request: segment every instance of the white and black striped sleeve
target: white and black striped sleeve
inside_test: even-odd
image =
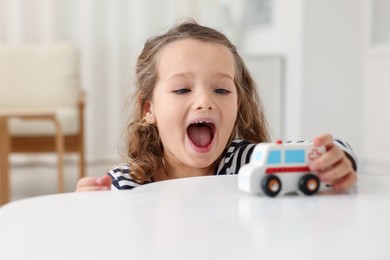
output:
[[[107,174],[111,177],[112,181],[112,185],[111,187],[113,190],[118,189],[116,190],[132,189],[143,184],[138,183],[131,178],[130,172],[130,168],[129,164],[121,164],[108,171]]]
[[[232,141],[229,147],[228,147],[215,172],[215,175],[238,174],[239,169],[250,161],[250,157],[256,144],[253,144],[244,140],[236,139]]]
[[[343,151],[351,162],[353,167],[356,172],[357,170],[358,161],[357,157],[353,151],[350,145],[345,141],[343,141],[339,139],[334,139],[334,143]]]

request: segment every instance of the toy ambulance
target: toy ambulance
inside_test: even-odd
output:
[[[240,190],[250,193],[263,193],[271,197],[276,197],[279,193],[283,194],[296,191],[308,195],[314,195],[320,188],[321,184],[318,176],[310,171],[309,166],[310,161],[314,160],[325,152],[325,147],[315,147],[313,144],[307,143],[282,144],[281,140],[274,143],[261,143],[256,145],[251,156],[250,162],[240,168],[238,176],[238,186]]]

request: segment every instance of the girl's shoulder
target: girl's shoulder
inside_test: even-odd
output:
[[[111,177],[112,181],[112,188],[115,189],[122,190],[127,189],[131,189],[146,183],[139,183],[134,180],[131,176],[130,171],[130,164],[126,163],[122,163],[122,164],[115,166],[106,173]]]

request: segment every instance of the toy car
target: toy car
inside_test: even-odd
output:
[[[238,186],[240,190],[250,193],[263,193],[271,197],[275,197],[279,194],[285,194],[291,192],[295,192],[311,195],[315,194],[320,188],[321,184],[317,174],[310,171],[309,166],[310,161],[314,160],[326,151],[325,147],[316,147],[312,144],[306,143],[282,144],[281,140],[274,143],[261,143],[256,145],[251,156],[250,162],[240,168],[238,176]]]

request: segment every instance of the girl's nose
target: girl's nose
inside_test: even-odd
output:
[[[207,91],[201,91],[197,96],[195,103],[196,104],[195,106],[197,110],[209,110],[214,108],[213,98],[212,97],[212,93],[211,93]]]

